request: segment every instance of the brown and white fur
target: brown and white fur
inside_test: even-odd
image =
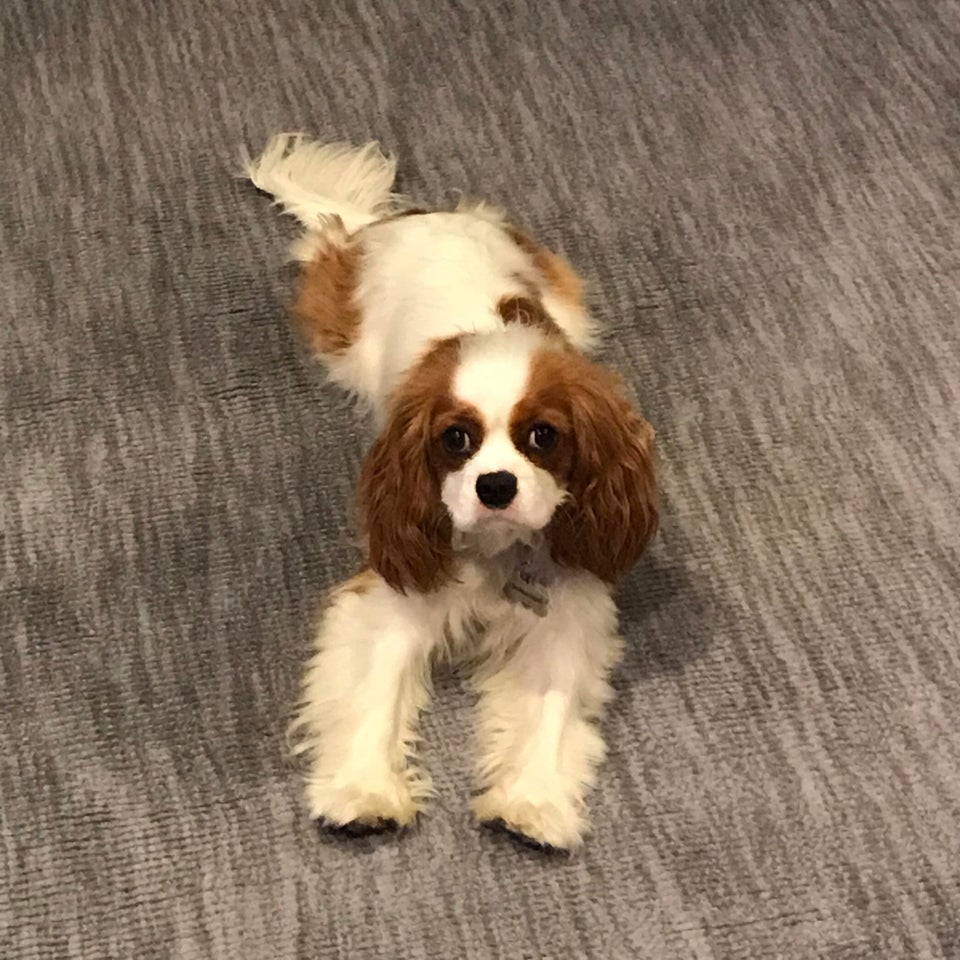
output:
[[[622,395],[618,377],[585,358],[595,330],[581,299],[582,282],[565,260],[532,242],[492,207],[465,203],[452,212],[409,212],[391,192],[396,165],[375,146],[321,145],[299,135],[280,135],[247,168],[248,177],[308,227],[293,253],[304,264],[292,313],[306,341],[325,363],[331,378],[369,406],[380,432],[362,467],[358,490],[370,566],[334,591],[322,618],[295,725],[297,750],[309,759],[307,798],[311,814],[327,824],[355,829],[411,824],[432,788],[414,756],[418,715],[428,701],[430,660],[442,650],[475,663],[479,705],[476,815],[551,848],[579,846],[587,826],[584,798],[606,749],[594,721],[611,692],[607,680],[621,648],[612,588],[637,559],[657,526],[652,429]],[[545,616],[504,597],[516,543],[539,543],[554,565]]]

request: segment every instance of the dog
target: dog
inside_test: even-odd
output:
[[[298,133],[274,136],[259,159],[246,162],[247,177],[306,227],[292,251],[302,267],[291,313],[304,340],[330,374],[368,409],[379,432],[362,465],[357,489],[368,566],[334,590],[322,616],[294,727],[296,751],[308,761],[306,796],[310,814],[324,825],[357,834],[412,824],[431,793],[430,776],[416,763],[417,717],[428,701],[431,662],[442,653],[469,661],[479,698],[476,818],[544,848],[569,851],[581,844],[589,826],[585,798],[606,750],[595,721],[612,692],[607,679],[621,652],[613,590],[657,530],[658,513],[652,428],[625,395],[621,379],[586,356],[596,340],[596,327],[583,301],[583,281],[565,259],[536,243],[494,206],[464,201],[451,211],[423,211],[391,193],[397,166],[376,145],[320,144]]]

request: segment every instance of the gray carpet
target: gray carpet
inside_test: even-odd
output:
[[[933,0],[374,2],[7,0],[0,14],[5,154],[0,192],[0,764],[0,956],[7,958],[425,958],[960,958],[960,230],[960,4]],[[317,599],[355,564],[349,503],[365,432],[296,344],[284,320],[292,275],[283,258],[294,228],[234,174],[238,148],[292,127],[326,138],[379,139],[401,158],[401,186],[425,204],[449,202],[454,187],[504,203],[536,235],[566,252],[591,280],[595,310],[610,332],[604,354],[636,387],[659,433],[665,503],[661,537],[622,591],[628,653],[605,726],[612,752],[593,800],[596,832],[578,857],[549,860],[474,829],[467,815],[471,702],[458,677],[445,676],[424,727],[426,759],[441,794],[416,834],[349,844],[318,834],[305,817],[283,738]]]

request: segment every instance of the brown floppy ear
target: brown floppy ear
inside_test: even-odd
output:
[[[370,566],[394,588],[404,593],[410,590],[428,592],[440,586],[449,576],[452,561],[451,522],[440,498],[439,482],[429,460],[431,415],[428,404],[420,405],[416,397],[399,397],[388,422],[365,458],[358,483],[358,498],[368,545]]]
[[[568,489],[569,499],[559,506],[547,530],[554,560],[566,566],[585,569],[611,584],[630,571],[658,526],[658,501],[654,466],[653,429],[621,394],[619,377],[585,360],[575,379],[568,382],[576,450]]]

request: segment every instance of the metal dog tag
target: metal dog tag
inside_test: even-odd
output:
[[[504,597],[514,603],[518,603],[539,617],[545,617],[549,608],[549,593],[548,588],[556,576],[555,566],[545,544],[535,547],[525,544],[521,544],[516,547],[517,556],[510,576],[503,590]]]

